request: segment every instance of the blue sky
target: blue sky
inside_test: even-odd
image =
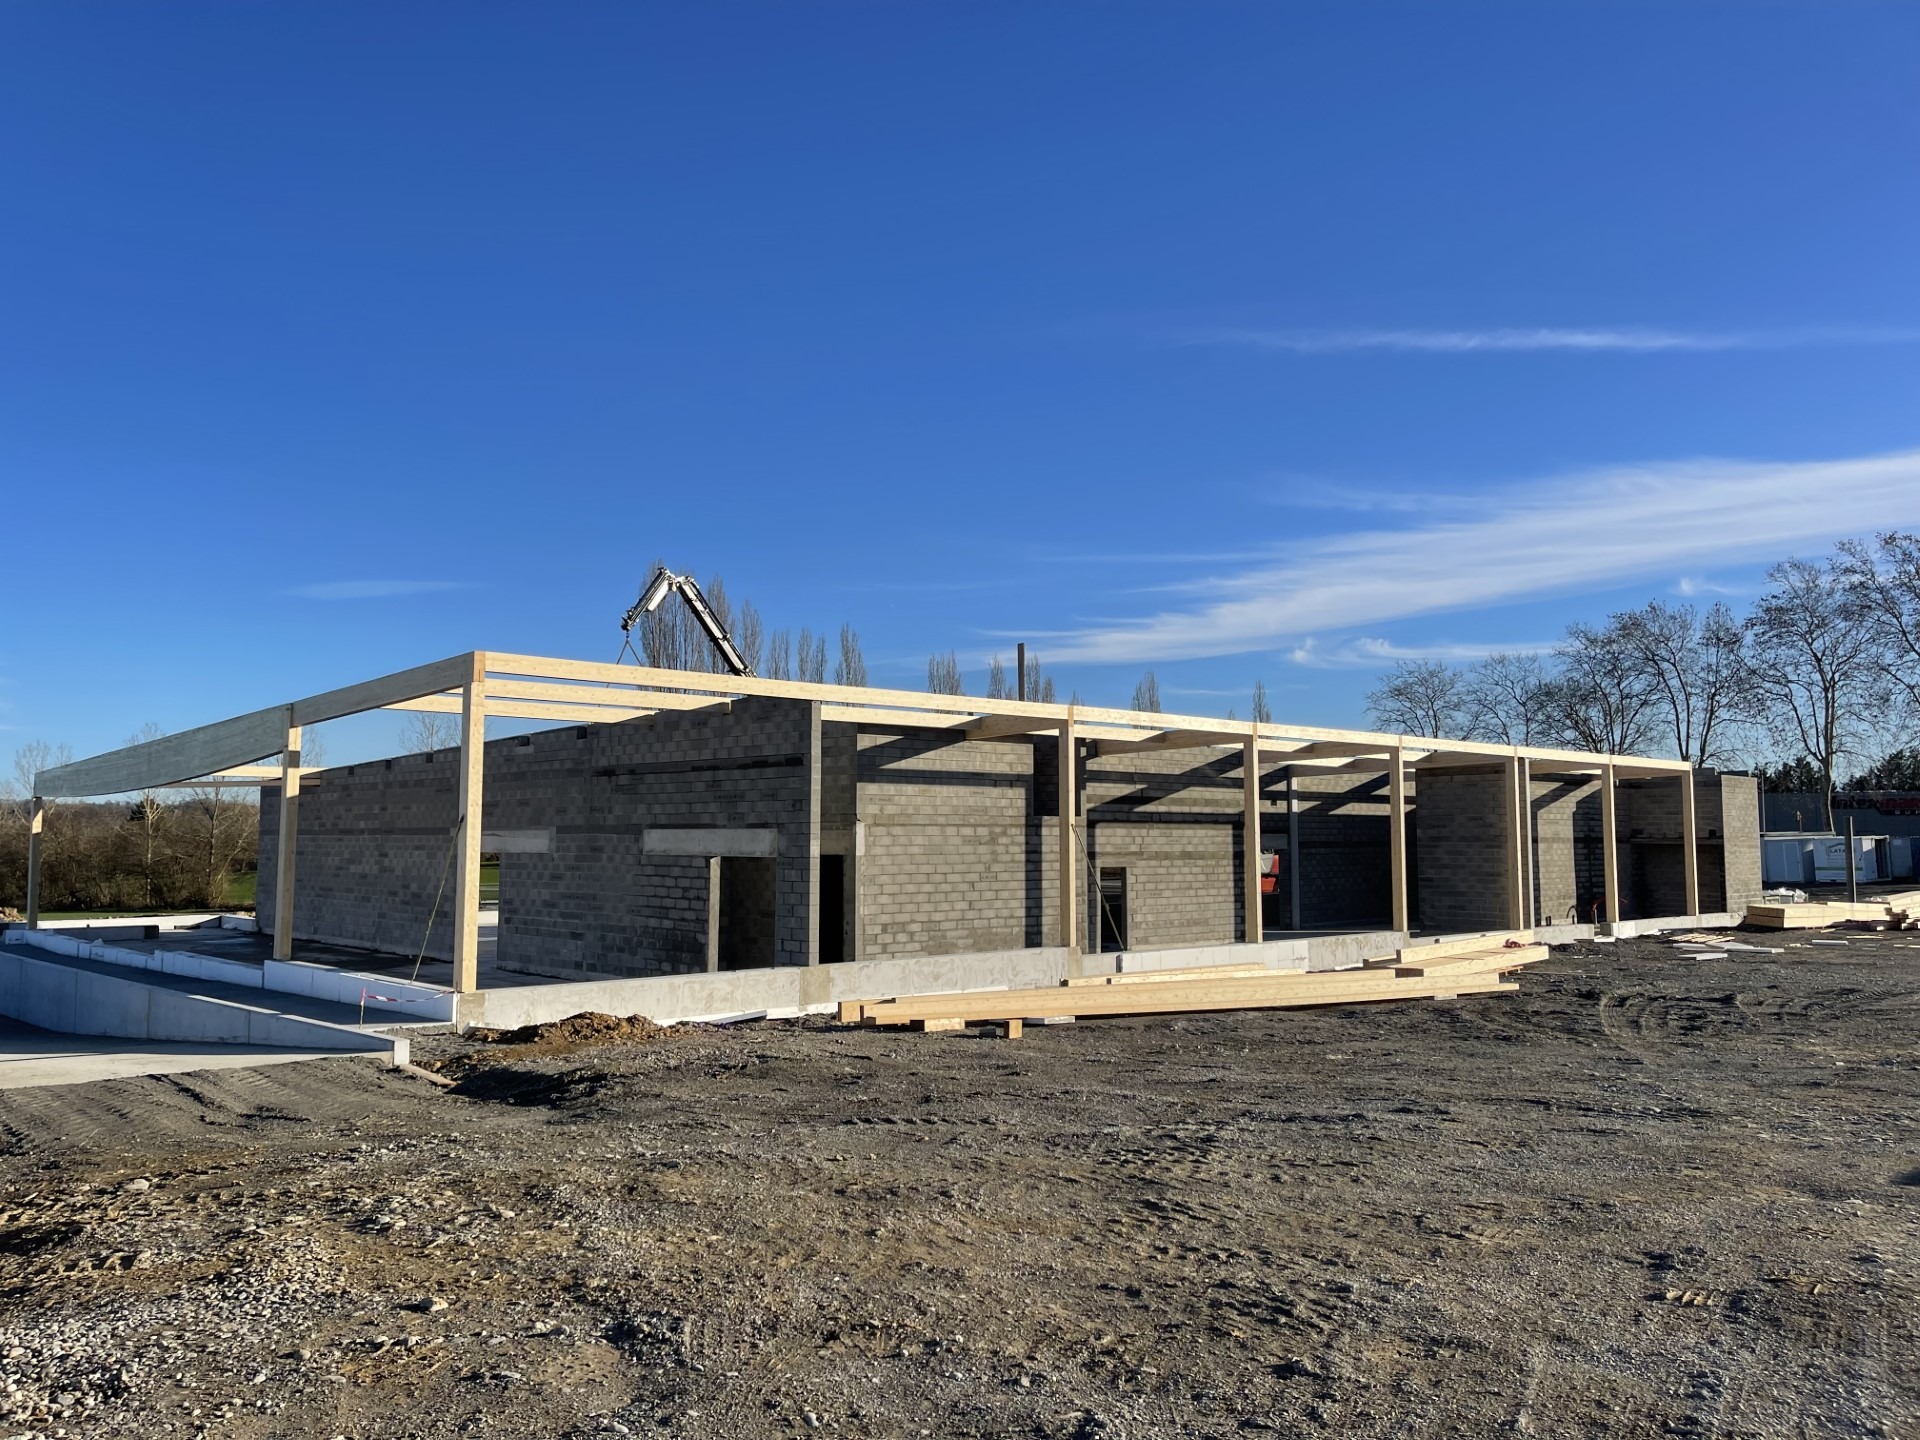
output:
[[[977,691],[988,654],[1024,636],[1088,703],[1123,703],[1151,665],[1169,709],[1222,714],[1263,677],[1283,719],[1347,725],[1392,657],[1550,643],[1568,623],[1658,595],[1750,595],[1765,560],[1920,517],[1920,9],[1902,5],[1463,4],[18,5],[0,23],[0,485],[8,499],[12,623],[0,637],[0,752],[37,737],[93,753],[149,721],[176,729],[473,647],[612,659],[619,618],[656,555],[754,598],[773,626],[859,629],[875,683],[921,687],[929,651],[957,649]],[[328,742],[335,762],[388,747],[366,726]]]

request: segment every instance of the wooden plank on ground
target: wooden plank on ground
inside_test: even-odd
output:
[[[1416,976],[1432,974],[1489,972],[1500,972],[1540,962],[1548,958],[1551,952],[1545,945],[1532,945],[1447,956],[1395,966],[1393,973],[1398,976]]]
[[[1236,977],[1297,972],[1279,972],[1260,962],[1233,964],[1152,971],[1137,971],[1069,978],[1062,983],[1070,987],[1166,982],[1215,977]]]
[[[1419,963],[1449,955],[1501,948],[1510,940],[1522,945],[1533,943],[1533,933],[1530,928],[1489,933],[1475,936],[1445,940],[1429,944],[1414,944],[1401,948],[1395,957],[1398,961]]]
[[[1070,1013],[1080,1016],[1219,1010],[1337,1004],[1396,998],[1416,999],[1500,987],[1491,972],[1469,972],[1434,978],[1388,977],[1374,970],[1305,973],[1279,972],[1267,977],[1221,978],[1195,982],[1123,987],[1081,987],[1065,994],[1060,986],[1037,990],[968,992],[905,997],[862,1007],[862,1024],[902,1024],[925,1018],[1007,1019]]]
[[[1215,1000],[1172,997],[1159,988],[1114,992],[1076,991],[1073,1019],[1282,1008],[1302,1008],[1428,999],[1451,999],[1466,995],[1517,991],[1519,985],[1484,974],[1466,974],[1443,980],[1430,979],[1395,982],[1415,989],[1388,988],[1382,985],[1353,988],[1344,992],[1269,997],[1225,1003]],[[962,1016],[896,1018],[870,1015],[863,1020],[863,1025],[959,1028],[969,1023],[1024,1018],[1003,1013],[1006,1007],[972,1007]],[[1097,996],[1106,1003],[1096,1006],[1085,1003],[1083,997]],[[1132,1003],[1113,1004],[1116,995],[1125,995]],[[1067,1017],[1046,1017],[1050,1024]]]

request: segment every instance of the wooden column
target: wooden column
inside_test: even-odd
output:
[[[1082,921],[1078,899],[1082,859],[1077,841],[1075,814],[1078,791],[1077,738],[1074,722],[1070,718],[1061,724],[1059,732],[1059,815],[1058,834],[1060,943],[1072,954],[1080,953],[1080,933]]]
[[[1258,739],[1250,736],[1243,744],[1243,903],[1244,915],[1242,940],[1247,943],[1259,943],[1263,937],[1261,881],[1261,857],[1260,768]]]
[[[26,924],[29,929],[37,929],[39,924],[39,899],[42,851],[46,807],[44,799],[36,795],[31,800],[28,853],[26,907]]]
[[[1520,759],[1518,820],[1522,851],[1522,889],[1524,920],[1522,928],[1531,928],[1537,923],[1536,900],[1536,874],[1537,860],[1531,799],[1531,761],[1527,756]]]
[[[1297,784],[1294,770],[1289,766],[1287,778],[1288,786],[1289,917],[1291,929],[1297,931],[1304,928],[1301,912],[1301,855],[1298,820],[1299,816]]]
[[[1695,774],[1690,766],[1679,778],[1681,789],[1681,808],[1685,915],[1694,917],[1700,913],[1698,861],[1698,837]]]
[[[707,898],[706,969],[710,974],[719,971],[720,912],[722,860],[720,856],[710,856],[707,862]]]
[[[1521,819],[1522,785],[1521,778],[1521,760],[1517,755],[1506,761],[1506,780],[1508,819],[1506,827],[1506,888],[1508,893],[1507,924],[1510,929],[1526,929],[1524,889],[1525,881]]]
[[[292,719],[292,711],[289,706],[281,764],[281,801],[276,858],[273,959],[290,961],[293,952],[302,730]]]
[[[477,990],[479,894],[482,821],[485,721],[485,680],[477,674],[462,690],[462,723],[455,860],[453,977],[455,990],[465,994]]]
[[[1408,890],[1405,773],[1405,754],[1403,746],[1395,745],[1390,758],[1389,783],[1392,914],[1391,927],[1398,932],[1407,932],[1410,924],[1410,911]]]
[[[1605,921],[1616,924],[1621,918],[1620,912],[1616,815],[1616,778],[1614,766],[1610,763],[1603,766],[1601,776],[1601,806]]]

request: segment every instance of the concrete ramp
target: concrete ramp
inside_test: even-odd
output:
[[[161,971],[127,968],[79,954],[55,954],[13,933],[0,949],[0,1014],[47,1031],[150,1042],[220,1043],[287,1050],[365,1053],[397,1065],[408,1062],[409,1042],[378,1025],[362,1024],[357,1008],[336,1002]]]

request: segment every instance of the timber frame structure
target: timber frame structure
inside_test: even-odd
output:
[[[1073,793],[1081,757],[1186,749],[1241,752],[1248,834],[1259,836],[1261,763],[1272,761],[1312,774],[1358,773],[1386,776],[1392,927],[1405,933],[1409,925],[1407,780],[1420,772],[1502,769],[1508,816],[1505,862],[1510,929],[1526,929],[1532,848],[1521,841],[1532,766],[1599,781],[1605,919],[1622,919],[1615,786],[1620,779],[1675,779],[1679,784],[1684,915],[1699,914],[1698,832],[1692,768],[1685,761],[1326,728],[746,677],[475,651],[42,771],[35,779],[30,822],[27,924],[39,924],[40,855],[47,801],[216,783],[281,787],[274,889],[276,916],[293,915],[299,806],[303,727],[371,711],[426,711],[460,716],[452,897],[454,990],[477,988],[482,825],[467,821],[481,812],[486,722],[489,717],[570,725],[615,723],[670,711],[728,712],[736,698],[758,697],[817,702],[824,720],[947,732],[955,741],[1056,735],[1061,793]],[[1085,837],[1074,804],[1060,804],[1057,825],[1059,932],[1069,950],[1077,950]],[[1260,941],[1261,846],[1243,845],[1242,941]],[[275,926],[274,957],[290,958],[294,939],[290,920]]]

